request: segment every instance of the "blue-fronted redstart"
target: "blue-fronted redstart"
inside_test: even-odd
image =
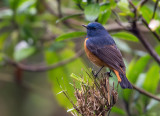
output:
[[[87,27],[87,36],[85,40],[84,45],[85,51],[89,59],[90,60],[95,64],[101,67],[101,70],[103,67],[107,67],[115,73],[117,77],[118,81],[120,84],[122,88],[127,88],[131,89],[132,87],[131,83],[130,83],[126,77],[125,67],[120,50],[117,47],[115,42],[104,27],[99,23],[95,22],[93,22],[86,25],[81,25],[84,26],[86,29]]]

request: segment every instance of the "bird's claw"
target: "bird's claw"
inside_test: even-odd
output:
[[[111,72],[107,72],[104,74],[110,77],[114,77],[111,75]]]
[[[92,73],[95,78],[97,78],[98,74],[97,76],[97,72],[95,75],[93,68],[92,71]]]

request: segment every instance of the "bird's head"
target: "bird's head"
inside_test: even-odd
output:
[[[81,25],[84,26],[87,30],[87,36],[97,36],[101,35],[104,36],[102,35],[107,33],[107,32],[103,26],[99,23],[95,22],[91,22],[93,23],[89,23],[88,25]]]

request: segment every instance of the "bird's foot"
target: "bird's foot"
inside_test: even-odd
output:
[[[98,74],[96,72],[96,75],[93,69],[92,68],[92,73],[95,78],[97,78]]]
[[[106,75],[110,77],[114,77],[111,75],[111,71],[109,72],[103,73]]]

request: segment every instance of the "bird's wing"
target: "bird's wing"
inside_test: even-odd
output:
[[[120,72],[121,72],[125,73],[125,67],[122,57],[120,50],[115,46],[117,45],[106,45],[102,47],[97,46],[93,44],[89,43],[88,45],[87,43],[87,48],[96,56],[104,62],[110,67]]]

